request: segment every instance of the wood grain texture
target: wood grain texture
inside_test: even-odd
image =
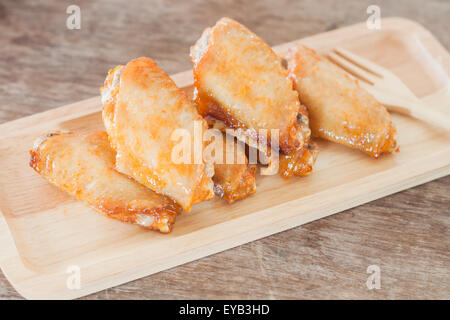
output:
[[[450,177],[446,178],[397,194],[322,220],[136,281],[92,295],[87,298],[368,298],[450,298],[449,257],[450,196],[449,191]],[[233,17],[247,25],[271,44],[276,44],[310,35],[365,19],[368,2],[348,1],[344,4],[325,1],[319,5],[314,1],[304,1],[296,3],[262,2],[255,3],[227,2],[222,3],[134,2],[124,10],[118,1],[92,3],[79,1],[83,17],[82,30],[72,31],[65,29],[65,3],[49,0],[45,5],[38,2],[4,1],[0,6],[0,24],[3,28],[0,38],[0,92],[2,99],[0,118],[2,122],[96,95],[107,68],[140,55],[153,56],[168,73],[189,69],[188,49],[203,29],[224,14]],[[412,18],[423,24],[433,32],[447,49],[450,45],[450,40],[445,27],[450,8],[446,1],[413,2],[390,1],[381,3],[382,15],[400,15]],[[371,264],[379,264],[382,272],[382,289],[370,291],[365,287],[366,267]],[[1,275],[0,298],[21,298]],[[329,12],[322,10],[328,4]]]

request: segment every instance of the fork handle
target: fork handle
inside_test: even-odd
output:
[[[414,100],[408,101],[408,104],[403,107],[388,107],[393,111],[404,114],[408,115],[417,119],[428,123],[434,126],[437,126],[447,131],[450,131],[450,118],[447,114],[431,109],[424,103],[418,99]]]

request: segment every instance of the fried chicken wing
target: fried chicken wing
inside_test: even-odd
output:
[[[308,141],[310,134],[308,123],[308,116],[302,108],[299,102],[298,95],[294,89],[286,70],[282,67],[281,60],[264,41],[239,23],[229,18],[221,18],[214,27],[206,29],[199,40],[191,49],[191,58],[194,68],[195,99],[200,113],[204,116],[209,115],[224,122],[227,127],[241,129],[243,135],[254,141],[265,141],[269,144],[273,144],[271,137],[271,129],[279,130],[279,141],[271,147],[278,149],[287,154],[303,147]]]
[[[256,191],[256,186],[255,167],[250,167],[245,152],[245,145],[241,143],[237,143],[233,136],[232,139],[225,139],[225,135],[221,133],[218,148],[222,148],[221,159],[215,162],[214,167],[215,172],[213,177],[215,193],[221,197],[229,203],[232,203],[237,200],[248,196]],[[216,144],[218,141],[214,141]]]
[[[260,150],[255,154],[256,158],[252,164],[256,164],[259,163],[267,166],[272,169],[268,171],[271,172],[275,170],[279,172],[281,176],[288,179],[293,175],[301,176],[305,176],[313,172],[313,168],[319,151],[317,144],[310,140],[308,140],[307,144],[302,147],[287,154],[278,154],[278,157],[271,157],[272,150],[270,147],[266,147],[264,151]],[[257,151],[258,145],[247,140],[241,134],[240,130],[227,130],[227,128],[223,121],[214,118],[208,115],[205,119],[206,119],[210,127],[224,132],[228,132],[229,135],[236,137],[238,141],[246,141],[249,145],[250,150]],[[215,167],[217,171],[217,166],[215,166]]]
[[[382,153],[394,152],[397,148],[395,137],[396,131],[391,122],[390,116],[385,107],[366,91],[359,86],[358,82],[349,77],[346,73],[332,63],[316,54],[313,50],[302,45],[291,49],[286,57],[289,74],[295,84],[301,103],[306,105],[309,113],[311,130],[313,135],[358,149],[376,158]]]
[[[182,210],[173,200],[158,194],[140,184],[128,177],[114,170],[115,158],[115,151],[110,147],[106,132],[97,132],[85,135],[55,133],[48,135],[36,142],[34,148],[30,152],[31,156],[30,165],[33,169],[56,186],[88,204],[107,216],[125,222],[134,223],[149,229],[156,229],[165,233],[170,231],[177,215]]]
[[[305,147],[298,150],[294,151],[287,155],[281,154],[279,158],[279,167],[280,175],[285,178],[289,179],[292,175],[303,176],[309,175],[313,171],[313,167],[315,163],[317,156],[319,150],[317,145],[313,141],[309,141]]]
[[[148,58],[139,58],[129,62],[126,66],[119,66],[110,71],[101,90],[103,105],[103,118],[112,147],[117,151],[116,164],[117,170],[130,176],[150,189],[173,198],[184,210],[189,211],[193,204],[210,199],[214,196],[212,177],[214,172],[213,164],[204,161],[202,155],[202,142],[196,145],[196,134],[207,129],[206,121],[200,116],[194,105],[183,92],[164,71],[159,68],[154,61]],[[176,132],[187,133],[187,144],[195,159],[189,157],[188,161],[174,161],[174,152],[181,142],[173,137]]]

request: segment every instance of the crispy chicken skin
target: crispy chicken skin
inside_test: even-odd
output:
[[[269,146],[263,153],[259,153],[257,161],[269,167],[277,167],[280,174],[283,178],[289,179],[292,175],[305,176],[313,172],[313,168],[319,151],[318,145],[309,139],[306,145],[288,154],[280,153],[278,159],[270,157],[272,150]],[[208,115],[205,119],[206,119],[210,127],[226,133],[226,126],[223,121],[214,118]],[[233,135],[238,140],[244,140],[238,130],[236,131],[228,131],[229,135]],[[255,144],[249,144],[250,148],[256,149],[259,147]],[[219,166],[215,165],[216,175]],[[278,164],[271,163],[278,160]]]
[[[279,161],[279,169],[280,175],[284,178],[289,179],[292,175],[303,176],[310,175],[313,171],[313,167],[315,163],[317,156],[319,150],[317,145],[313,141],[309,141],[305,147],[298,150],[294,151],[289,154],[280,154]]]
[[[292,79],[299,94],[300,101],[308,108],[311,129],[313,135],[358,149],[376,158],[382,153],[394,152],[397,148],[395,137],[396,131],[391,122],[390,116],[386,109],[367,92],[359,86],[358,82],[349,77],[346,73],[332,63],[316,54],[313,50],[303,46],[298,46],[290,49],[287,58],[289,75]]]
[[[173,161],[172,152],[174,147],[180,144],[180,140],[172,138],[175,131],[181,130],[191,135],[191,153],[195,155],[194,134],[196,124],[203,131],[207,129],[207,123],[198,113],[195,106],[181,89],[176,86],[172,79],[149,58],[139,58],[129,62],[126,66],[118,66],[110,71],[101,90],[103,106],[103,119],[112,146],[117,153],[116,160],[116,168],[154,191],[170,197],[176,201],[184,210],[189,211],[193,204],[210,199],[214,197],[212,177],[214,172],[213,164],[205,162],[200,155],[199,161],[177,162]]]
[[[85,202],[100,212],[111,218],[126,222],[134,223],[149,229],[155,229],[165,233],[170,231],[177,215],[181,209],[174,201],[164,196],[159,195],[128,177],[114,170],[115,158],[115,151],[110,147],[106,132],[97,132],[85,135],[54,133],[37,140],[31,153],[30,165],[33,169],[53,184],[80,200]]]
[[[255,167],[250,167],[245,152],[245,145],[238,143],[234,140],[226,140],[223,135],[222,151],[223,160],[219,163],[214,164],[215,173],[213,177],[215,193],[221,197],[229,203],[232,203],[237,200],[244,198],[248,196],[256,191],[256,186]],[[227,147],[227,143],[231,143],[233,144],[232,148]],[[227,159],[233,159],[232,163],[227,163]]]
[[[222,18],[211,28],[206,29],[199,40],[191,49],[191,58],[193,65],[195,92],[195,98],[200,114],[204,116],[209,115],[222,121],[230,128],[240,128],[245,136],[254,141],[261,141],[266,140],[270,145],[270,129],[279,129],[279,145],[273,146],[287,154],[304,146],[309,138],[310,133],[307,113],[303,114],[297,93],[294,89],[286,70],[282,67],[281,60],[264,41],[238,22],[228,18]],[[269,130],[267,134],[259,129]]]

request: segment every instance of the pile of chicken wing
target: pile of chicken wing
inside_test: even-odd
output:
[[[311,137],[322,138],[360,150],[375,158],[398,149],[395,137],[396,131],[385,108],[339,68],[307,47],[294,46],[285,57],[278,57],[264,41],[241,24],[229,18],[222,18],[212,27],[206,29],[191,50],[195,89],[192,101],[152,59],[142,57],[110,70],[101,91],[103,107],[102,116],[106,131],[85,134],[53,132],[37,140],[31,151],[30,166],[50,182],[109,217],[166,233],[171,231],[177,215],[183,212],[189,212],[194,204],[210,200],[216,195],[230,203],[248,196],[256,191],[256,176],[259,167],[261,174],[279,174],[285,178],[308,175],[312,172],[319,149]],[[282,58],[287,61],[287,68],[283,67]],[[205,132],[209,132],[209,139],[205,139]]]

